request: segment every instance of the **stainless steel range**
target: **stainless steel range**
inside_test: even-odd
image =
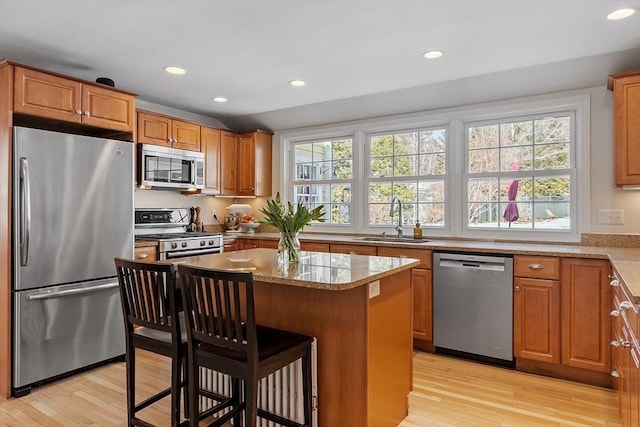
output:
[[[223,238],[221,233],[211,232],[185,232],[190,223],[189,209],[157,209],[141,208],[135,210],[135,228],[134,232],[136,239],[157,240],[159,244],[159,259],[163,260],[180,257],[218,253],[223,253]]]

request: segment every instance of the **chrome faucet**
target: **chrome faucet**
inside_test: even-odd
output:
[[[402,209],[403,209],[401,200],[397,197],[393,197],[392,201],[391,202],[390,216],[393,217],[395,209],[394,208],[396,202],[397,200],[398,208],[398,221],[396,227],[395,225],[395,230],[396,230],[398,234],[398,238],[402,238],[403,236],[402,225]]]

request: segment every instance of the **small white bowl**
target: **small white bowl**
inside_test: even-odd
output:
[[[251,234],[255,233],[254,228],[256,228],[262,224],[258,223],[240,223],[239,225],[240,231],[247,234]]]

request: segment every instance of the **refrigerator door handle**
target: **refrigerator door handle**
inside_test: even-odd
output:
[[[21,210],[20,215],[20,254],[21,266],[27,266],[29,261],[29,243],[30,239],[31,209],[30,186],[28,160],[24,156],[20,160],[20,180],[21,184],[20,191],[20,206]]]
[[[93,292],[102,290],[114,288],[118,286],[118,281],[114,282],[111,282],[99,285],[91,285],[84,287],[74,289],[64,290],[52,292],[40,292],[31,294],[27,296],[27,300],[37,300],[58,298],[63,297],[80,294]]]

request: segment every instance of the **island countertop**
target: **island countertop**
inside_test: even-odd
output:
[[[177,258],[167,261],[176,264],[187,264],[200,267],[230,271],[244,271],[253,273],[254,281],[318,289],[337,291],[352,289],[411,268],[419,264],[419,260],[410,258],[403,258],[302,251],[299,263],[291,263],[286,266],[279,266],[277,259],[277,250],[273,249],[258,248],[226,253]]]

